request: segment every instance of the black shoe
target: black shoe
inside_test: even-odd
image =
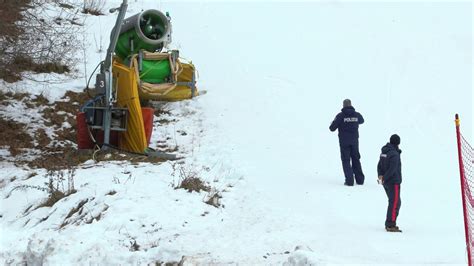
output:
[[[402,232],[399,228],[398,226],[386,226],[386,231],[389,232]]]
[[[365,178],[363,177],[356,177],[355,180],[358,186],[359,185],[363,185],[365,180]]]
[[[346,186],[353,186],[353,184],[350,184],[346,182],[343,184]]]

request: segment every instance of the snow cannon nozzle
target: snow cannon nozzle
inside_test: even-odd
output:
[[[171,42],[171,24],[169,14],[166,15],[159,11],[158,10],[150,9],[134,15],[124,20],[121,27],[120,34],[115,50],[115,53],[122,59],[126,59],[133,54],[136,54],[143,49],[150,52],[159,52]]]

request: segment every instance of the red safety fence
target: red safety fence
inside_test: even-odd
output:
[[[460,180],[462,196],[463,209],[465,230],[466,246],[468,258],[468,265],[474,266],[472,256],[474,252],[474,239],[473,235],[474,229],[474,199],[473,195],[474,187],[474,149],[463,136],[460,131],[460,122],[458,114],[456,114],[455,119],[459,162],[460,176]]]

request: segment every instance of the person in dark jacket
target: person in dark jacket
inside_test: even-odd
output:
[[[388,198],[388,204],[385,225],[387,231],[392,232],[402,232],[396,224],[401,204],[400,193],[400,185],[402,181],[401,164],[401,160],[400,158],[401,150],[399,149],[400,137],[395,134],[390,137],[390,142],[382,147],[379,161],[377,168],[379,179],[379,183],[382,183]]]
[[[358,131],[359,125],[364,123],[364,118],[360,113],[356,112],[349,99],[343,100],[343,107],[340,113],[336,115],[336,116],[329,128],[332,131],[338,130],[341,158],[345,179],[344,185],[349,186],[354,186],[354,175],[355,175],[356,184],[363,185],[364,181],[364,176],[361,165],[360,160],[361,157],[359,151],[359,133]]]

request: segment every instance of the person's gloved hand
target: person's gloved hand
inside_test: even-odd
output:
[[[379,182],[377,183],[383,185],[383,176],[379,175],[381,176],[378,176],[377,182]]]

